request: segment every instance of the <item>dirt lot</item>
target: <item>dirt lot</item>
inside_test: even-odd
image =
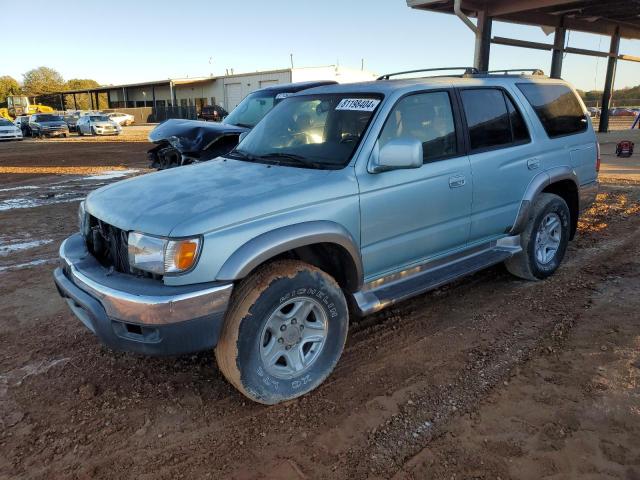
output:
[[[210,352],[178,358],[151,358],[108,351],[72,316],[57,295],[50,276],[59,242],[75,230],[77,201],[91,189],[120,177],[145,173],[145,142],[47,141],[0,144],[0,167],[23,167],[22,173],[0,173],[0,478],[137,478],[141,479],[252,478],[541,479],[638,479],[640,473],[640,183],[629,176],[640,169],[637,158],[620,163],[612,155],[615,136],[603,138],[603,188],[596,205],[586,214],[559,273],[543,283],[517,281],[499,266],[352,324],[344,356],[329,380],[312,394],[282,405],[267,407],[248,402],[224,381]],[[55,174],[34,167],[66,167]]]

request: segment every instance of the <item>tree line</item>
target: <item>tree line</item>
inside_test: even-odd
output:
[[[42,66],[30,70],[23,74],[22,82],[18,82],[15,78],[8,75],[0,75],[0,107],[6,106],[7,96],[12,95],[26,95],[30,97],[39,96],[38,102],[60,110],[60,96],[51,94],[55,92],[93,88],[100,86],[98,82],[92,79],[70,79],[65,81],[62,75],[54,69]],[[88,94],[76,94],[77,109],[91,109],[91,101]],[[65,109],[75,109],[73,99],[70,95],[65,98]]]

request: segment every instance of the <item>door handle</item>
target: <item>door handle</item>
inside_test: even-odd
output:
[[[464,175],[457,175],[449,177],[449,187],[452,188],[456,188],[464,186],[466,183],[466,179]]]
[[[540,166],[540,160],[537,158],[531,158],[527,160],[527,167],[529,170],[533,170],[539,168]]]

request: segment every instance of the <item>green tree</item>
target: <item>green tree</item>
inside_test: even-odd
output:
[[[76,100],[74,105],[73,95],[65,95],[65,107],[68,109],[75,109],[76,107],[79,109],[86,110],[91,108],[91,102],[89,96],[85,93],[75,94]],[[70,79],[65,84],[64,90],[77,90],[94,88],[100,86],[97,81],[90,79]]]
[[[64,89],[64,81],[62,75],[54,69],[42,66],[28,71],[23,76],[23,88],[26,94],[32,96],[36,96],[60,91]]]
[[[20,86],[16,80],[10,76],[6,75],[4,76],[0,76],[0,105],[6,104],[6,96],[11,95],[19,94],[21,91]]]

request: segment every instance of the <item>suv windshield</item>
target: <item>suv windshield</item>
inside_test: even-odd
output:
[[[268,114],[268,118],[253,129],[230,156],[250,161],[260,161],[315,168],[341,168],[347,164],[358,145],[381,99],[380,95],[326,94],[290,97]]]
[[[253,128],[275,105],[275,98],[277,94],[272,92],[255,92],[250,94],[225,118],[223,123],[233,125],[249,128]]]
[[[90,121],[94,122],[98,122],[109,121],[109,118],[106,116],[90,116]]]
[[[46,122],[63,121],[62,117],[54,115],[38,115],[35,117],[35,121],[40,122]]]
[[[8,120],[0,119],[0,126],[14,126],[14,124]]]

